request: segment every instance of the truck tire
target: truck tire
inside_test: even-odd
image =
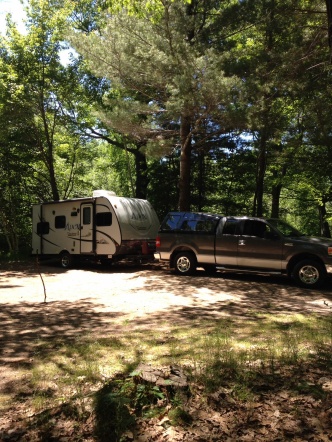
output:
[[[195,273],[197,264],[196,258],[194,254],[190,252],[179,252],[175,257],[174,261],[175,273],[179,275],[191,275]]]
[[[305,260],[301,261],[295,265],[292,272],[292,276],[298,285],[308,288],[315,288],[320,287],[323,283],[326,277],[326,270],[324,266],[318,262],[314,260],[310,259]]]
[[[73,259],[72,258],[71,254],[67,252],[63,252],[60,256],[60,264],[63,269],[67,269],[71,267]]]

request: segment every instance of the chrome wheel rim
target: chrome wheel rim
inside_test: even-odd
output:
[[[309,265],[306,265],[301,268],[299,272],[299,278],[302,283],[310,285],[317,283],[319,279],[319,272],[317,268],[313,266]]]
[[[183,256],[184,257],[180,257],[177,261],[177,268],[179,271],[179,272],[183,273],[187,272],[190,268],[190,261],[187,257]]]
[[[69,266],[70,262],[70,258],[66,255],[62,257],[61,261],[62,267],[67,268]]]

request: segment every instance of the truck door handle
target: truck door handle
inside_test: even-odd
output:
[[[239,246],[241,246],[245,245],[245,240],[239,240],[238,243]]]

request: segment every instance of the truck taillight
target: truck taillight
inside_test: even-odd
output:
[[[158,236],[156,239],[156,247],[160,247],[161,243],[160,241],[160,237]]]
[[[329,247],[328,248],[328,255],[330,255],[331,257],[332,253],[332,246],[331,246]]]

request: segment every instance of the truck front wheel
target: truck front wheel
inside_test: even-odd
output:
[[[320,287],[323,283],[326,277],[326,270],[324,266],[318,262],[309,259],[301,261],[295,265],[293,270],[292,275],[297,284],[303,287],[310,288],[315,288]]]
[[[193,253],[187,252],[181,252],[176,255],[174,260],[175,268],[175,272],[180,275],[191,275],[195,273],[197,264],[195,255]]]
[[[60,256],[60,264],[62,268],[67,269],[71,267],[72,263],[72,256],[67,252],[63,252]]]

